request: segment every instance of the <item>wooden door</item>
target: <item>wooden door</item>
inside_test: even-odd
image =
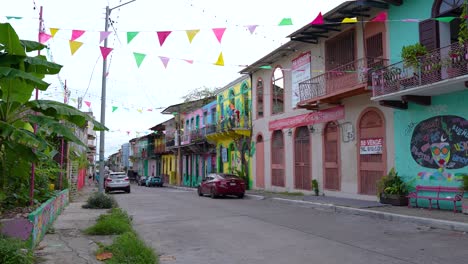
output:
[[[359,132],[358,139],[359,139],[358,143],[359,181],[359,193],[369,195],[376,195],[376,183],[386,172],[386,158],[385,135],[385,123],[383,115],[377,108],[369,108],[364,110],[358,122]],[[369,151],[365,151],[362,146],[366,144],[369,140],[376,141],[381,141],[381,153],[375,153],[369,154]]]
[[[294,157],[295,162],[294,177],[294,183],[295,189],[311,190],[311,165],[310,142],[310,134],[308,129],[306,126],[297,128],[297,132],[295,134]]]
[[[262,135],[258,135],[257,137],[256,146],[256,187],[259,188],[265,188],[265,183],[264,168],[265,164],[264,157],[264,144]]]
[[[340,152],[339,148],[340,140],[339,126],[334,122],[330,122],[326,124],[324,131],[324,188],[328,190],[340,190],[341,185],[340,172]]]
[[[284,141],[283,134],[281,130],[273,131],[271,146],[271,185],[276,186],[285,187],[284,164]]]

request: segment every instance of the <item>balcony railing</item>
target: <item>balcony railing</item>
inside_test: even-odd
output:
[[[462,45],[458,43],[453,44],[442,48],[431,51],[427,54],[418,58],[418,62],[413,65],[404,61],[401,61],[384,68],[377,70],[372,73],[372,88],[374,97],[392,94],[396,92],[403,91],[412,88],[435,83],[444,80],[450,79],[468,74],[468,52],[467,54],[468,44]]]
[[[360,85],[366,86],[371,85],[371,81],[369,71],[377,68],[381,68],[387,65],[387,59],[375,58],[362,58],[352,62],[341,66],[303,82],[299,83],[299,92],[300,102],[302,102],[317,98],[339,94],[341,90],[344,91]]]
[[[171,147],[175,146],[175,138],[173,137],[166,137],[166,147]]]
[[[236,118],[228,118],[221,121],[220,123],[216,124],[207,125],[205,128],[206,128],[206,135],[210,134],[223,132],[235,129],[250,129],[250,122],[249,117],[245,116],[241,118],[243,118],[243,122],[239,122],[241,121],[234,119]]]

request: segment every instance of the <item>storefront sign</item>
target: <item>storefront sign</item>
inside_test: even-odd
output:
[[[320,111],[296,116],[288,118],[271,121],[269,123],[269,131],[280,130],[286,128],[291,128],[303,126],[310,125],[318,123],[323,123],[340,119],[344,119],[344,106],[338,106],[336,107]]]
[[[296,58],[292,60],[292,70],[291,74],[292,82],[292,107],[295,108],[297,104],[300,100],[299,93],[299,83],[311,79],[311,52],[307,52],[302,54]]]
[[[383,139],[381,138],[372,138],[368,139],[364,139],[360,140],[360,153],[361,155],[378,154],[382,154],[383,150]]]

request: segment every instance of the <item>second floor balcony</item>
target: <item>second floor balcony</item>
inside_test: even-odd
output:
[[[303,82],[299,83],[299,94],[300,100],[298,104],[299,107],[306,108],[310,105],[315,105],[319,103],[338,103],[341,99],[357,95],[368,92],[368,88],[371,84],[371,79],[369,73],[373,70],[387,66],[387,59],[375,58],[369,58],[367,57],[356,60],[333,69]]]
[[[226,118],[220,121],[219,123],[210,125],[207,128],[206,133],[206,137],[211,140],[214,140],[226,138],[235,138],[241,136],[251,136],[251,122],[248,116],[243,116],[238,119],[234,118]]]
[[[396,63],[375,71],[372,74],[372,86],[373,96],[371,100],[380,101],[382,105],[403,109],[407,109],[407,102],[410,101],[424,105],[431,105],[431,96],[444,94],[458,91],[466,89],[466,81],[468,81],[468,44],[461,45],[457,42],[450,45],[439,49],[433,50],[422,56],[418,57],[417,63],[410,63],[402,61]]]

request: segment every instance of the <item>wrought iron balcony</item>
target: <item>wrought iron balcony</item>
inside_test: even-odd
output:
[[[371,85],[371,81],[369,72],[377,68],[381,68],[387,65],[388,60],[379,58],[369,58],[365,57],[336,68],[303,82],[299,83],[299,94],[300,100],[299,104],[304,104],[313,101],[321,100],[326,101],[324,99],[336,96],[343,95],[343,97],[347,97],[346,93],[351,92],[349,96],[356,95],[353,90],[360,88],[366,88]]]
[[[373,100],[398,99],[401,98],[388,98],[394,95],[398,95],[402,96],[407,94],[416,95],[433,95],[451,92],[457,89],[463,89],[464,85],[458,86],[458,88],[450,88],[446,86],[440,88],[436,87],[439,82],[446,80],[455,80],[464,75],[468,75],[468,52],[467,54],[468,44],[462,45],[458,43],[453,44],[442,48],[431,51],[427,54],[418,58],[418,62],[413,64],[403,61],[390,65],[387,67],[377,70],[372,73],[372,80]],[[465,80],[459,80],[458,84],[464,83]]]

